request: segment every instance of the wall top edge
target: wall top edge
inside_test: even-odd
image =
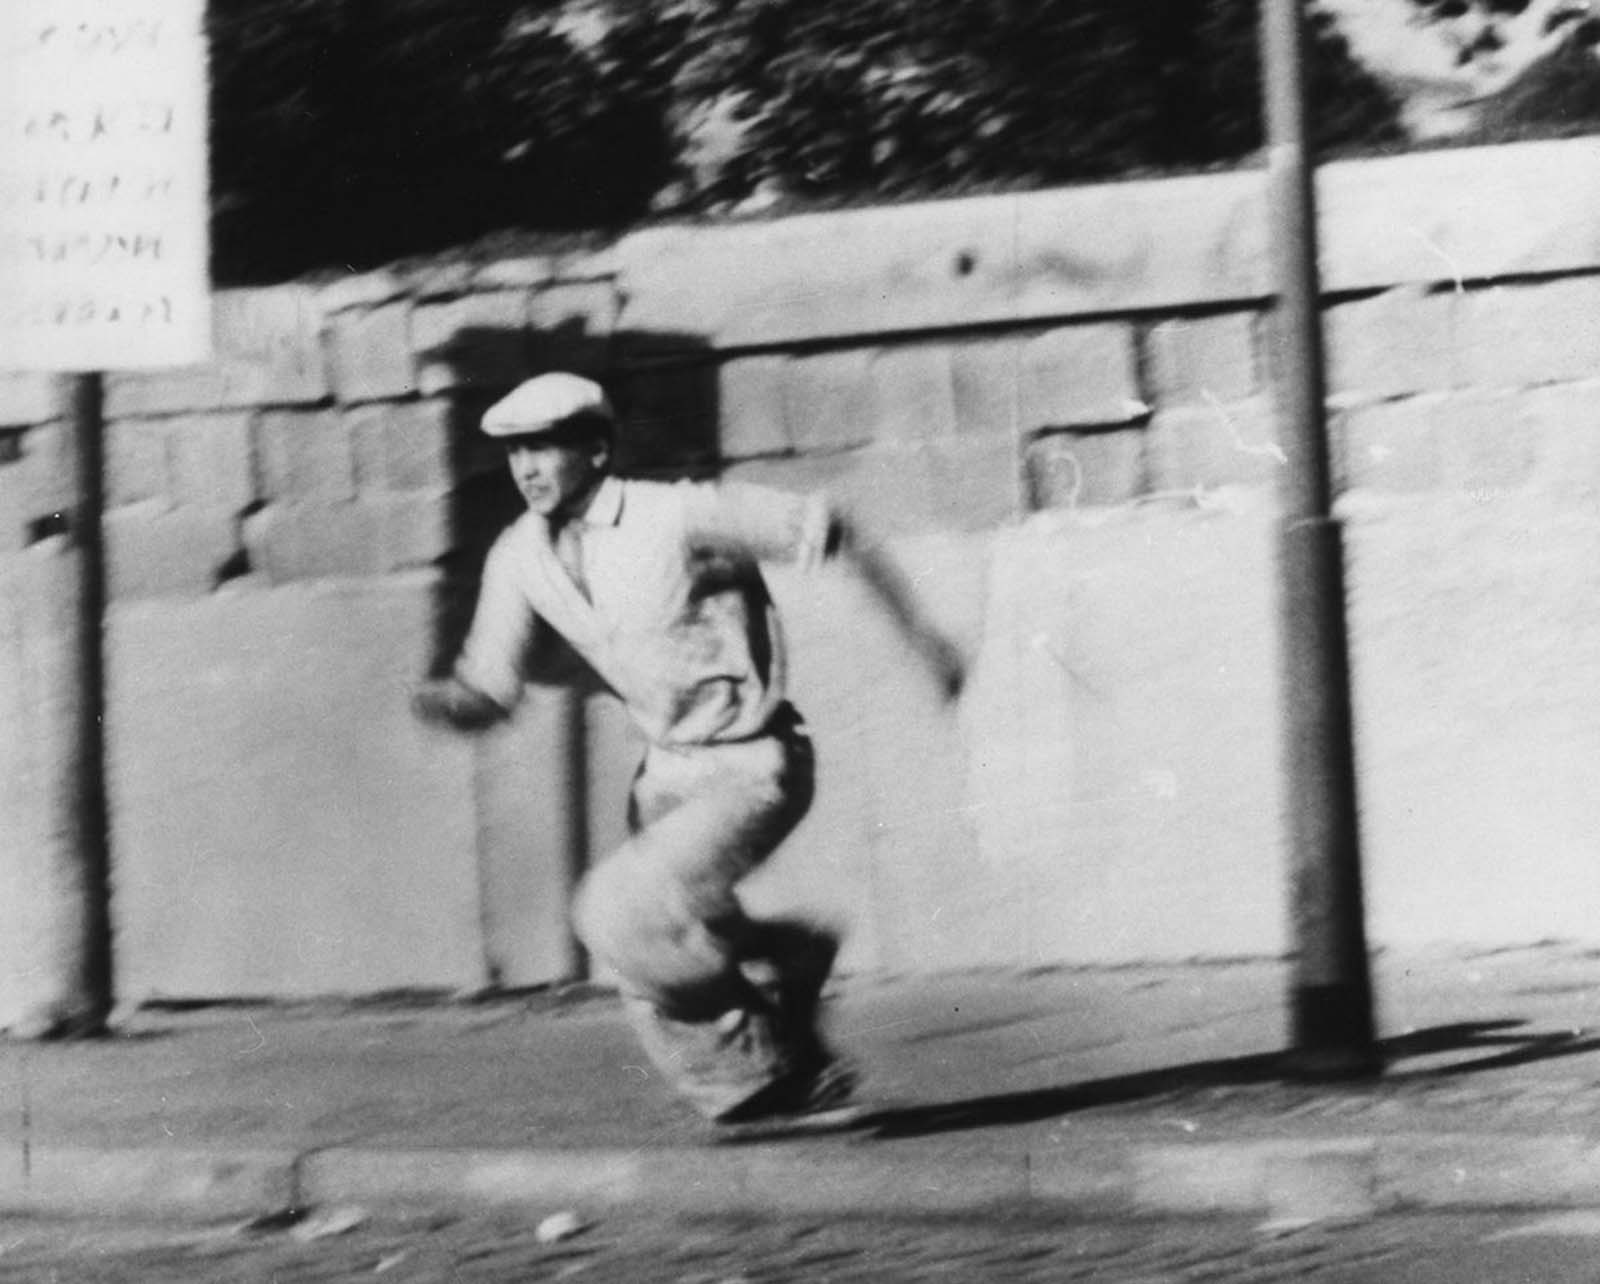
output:
[[[616,246],[626,304],[620,323],[625,330],[690,329],[720,348],[788,343],[843,335],[1185,308],[1249,306],[1269,297],[1266,169],[1260,168],[815,214],[715,227],[671,226],[639,231]],[[1318,170],[1323,286],[1330,293],[1580,270],[1600,266],[1600,138],[1581,138],[1338,161]]]

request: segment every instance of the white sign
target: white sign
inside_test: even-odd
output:
[[[205,359],[210,347],[206,145],[208,118],[202,0],[0,0],[0,368],[93,371],[189,364]]]

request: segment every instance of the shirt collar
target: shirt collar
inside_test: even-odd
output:
[[[620,521],[623,504],[623,486],[617,477],[608,474],[601,482],[585,512],[579,520],[581,524],[588,526],[616,526]]]

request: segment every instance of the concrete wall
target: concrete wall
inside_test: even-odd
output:
[[[1285,945],[1272,584],[1273,486],[1285,459],[1274,438],[1259,174],[1245,173],[642,233],[598,254],[440,267],[218,295],[216,361],[202,369],[109,378],[111,734],[119,975],[131,994],[295,993],[539,983],[560,971],[561,705],[542,694],[515,728],[469,744],[422,732],[404,714],[406,684],[451,654],[481,548],[515,503],[471,427],[486,399],[540,368],[575,367],[607,377],[625,408],[627,466],[644,473],[708,472],[833,493],[888,542],[927,609],[970,651],[974,682],[956,711],[944,709],[860,587],[838,573],[773,575],[796,639],[798,696],[819,736],[823,789],[812,818],[750,891],[763,907],[806,903],[849,928],[848,967],[892,971],[1275,952]],[[1600,147],[1582,140],[1329,166],[1322,178],[1335,451],[1349,538],[1365,840],[1373,934],[1378,943],[1593,936],[1600,627],[1591,580],[1600,484]],[[37,520],[60,504],[54,401],[38,380],[0,380],[0,582],[24,583],[50,554]],[[0,614],[11,677],[0,685],[0,889],[25,886],[36,758],[19,655],[27,613]],[[598,855],[616,838],[633,746],[612,709],[589,709],[591,836]],[[27,950],[14,946],[9,976],[25,977]]]

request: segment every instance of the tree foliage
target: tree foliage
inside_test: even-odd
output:
[[[497,230],[613,229],[657,211],[699,213],[768,200],[841,202],[1036,185],[1238,162],[1260,145],[1255,0],[495,0],[211,0],[216,274],[220,280],[266,280],[324,265],[360,266],[460,243]],[[1396,139],[1396,104],[1352,62],[1331,28],[1317,24],[1314,45],[1315,129],[1325,147]]]

